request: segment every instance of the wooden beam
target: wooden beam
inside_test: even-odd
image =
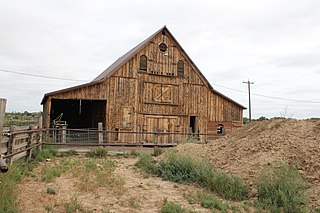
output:
[[[4,124],[5,109],[6,107],[6,99],[0,98],[0,145],[2,141],[3,123]],[[1,146],[0,149],[2,148]]]

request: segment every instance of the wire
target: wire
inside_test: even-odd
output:
[[[28,76],[37,77],[49,79],[60,80],[74,81],[81,82],[87,82],[86,80],[74,79],[66,78],[62,78],[49,76],[34,74],[27,73],[14,71],[10,70],[2,69],[0,69],[1,72],[11,73],[16,74]]]
[[[80,82],[89,82],[86,80],[74,79],[66,78],[62,78],[49,76],[34,74],[26,73],[15,71],[3,69],[0,69],[1,72],[11,73],[16,74],[28,76],[44,78],[48,79],[61,80],[73,81]],[[272,96],[265,95],[254,93],[250,93],[253,95],[271,99],[283,100],[288,101],[298,102],[307,103],[320,104],[320,101],[311,101],[294,99],[284,98]],[[230,90],[242,93],[247,93],[247,92],[240,90],[224,86],[213,83],[212,83],[213,85]]]
[[[250,93],[253,95],[262,97],[266,98],[282,100],[298,102],[309,103],[320,104],[320,101],[313,101],[301,100],[285,98],[278,97],[265,95],[254,93]],[[247,92],[236,89],[231,88],[216,84],[213,84],[213,85],[224,88],[230,90],[242,93],[247,93]]]

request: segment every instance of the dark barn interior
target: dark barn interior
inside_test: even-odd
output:
[[[53,127],[53,121],[55,120],[66,121],[67,124],[67,128],[75,129],[90,128],[98,128],[98,122],[102,122],[105,127],[106,113],[106,100],[81,100],[59,99],[52,99],[51,104],[50,120],[51,122],[50,126]]]

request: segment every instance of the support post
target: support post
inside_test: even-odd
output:
[[[101,144],[103,143],[103,126],[102,122],[99,122],[98,125],[98,143]]]
[[[38,129],[41,130],[43,129],[43,116],[41,115],[38,120]],[[41,132],[43,131],[39,132],[39,139],[38,143],[42,143],[43,139],[43,132]],[[39,145],[37,148],[38,151],[42,150],[42,145]]]
[[[6,99],[0,98],[0,145],[1,143],[0,147],[0,151],[3,147],[1,146],[3,146],[2,143],[2,136],[4,121],[5,112],[6,104]],[[0,155],[2,154],[1,152]]]
[[[66,130],[67,126],[65,125],[63,125],[62,128],[62,143],[66,143]]]
[[[29,133],[29,137],[27,147],[28,148],[30,147],[35,143],[37,142],[34,142],[35,134],[36,133],[33,132]],[[27,151],[27,155],[28,159],[31,159],[32,155],[32,149],[31,149]],[[29,126],[29,130],[31,130],[31,131],[36,129],[36,126],[32,124],[32,125]]]
[[[8,154],[13,154],[15,150],[15,134],[14,134],[17,129],[17,127],[13,125],[13,126],[10,127],[10,135],[8,145]],[[8,160],[8,164],[10,164],[10,166],[13,162],[12,158],[14,157],[12,157],[7,159]]]
[[[249,122],[251,122],[251,96],[250,85],[253,84],[254,84],[254,82],[250,82],[250,80],[246,81],[248,82],[243,81],[244,84],[245,82],[248,86],[248,90],[249,102]]]

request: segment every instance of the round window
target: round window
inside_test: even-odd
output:
[[[159,50],[163,52],[166,52],[167,48],[167,45],[166,44],[162,42],[162,43],[159,44]]]

